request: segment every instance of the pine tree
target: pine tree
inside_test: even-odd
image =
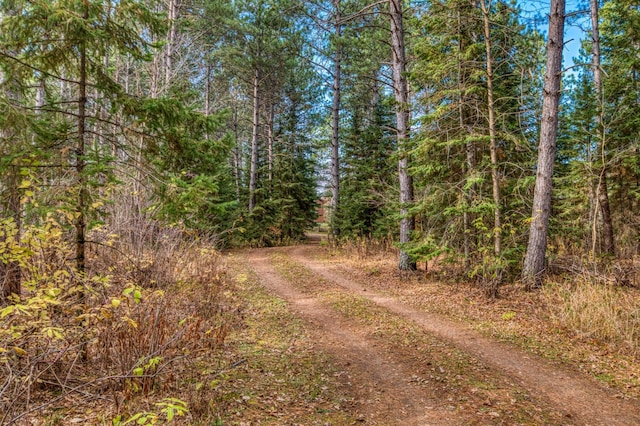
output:
[[[640,163],[638,155],[639,145],[637,136],[640,129],[639,110],[637,100],[640,93],[640,60],[637,54],[640,15],[636,2],[625,0],[609,0],[601,8],[601,42],[602,66],[607,76],[603,81],[604,107],[603,123],[606,127],[607,146],[606,155],[603,160],[609,165],[612,192],[610,197],[612,214],[619,248],[617,255],[625,257],[629,257],[638,250],[638,230],[635,217],[640,209],[638,201],[640,168]]]
[[[556,144],[558,125],[558,110],[559,104],[564,30],[565,8],[565,0],[553,0],[551,4],[544,94],[537,169],[536,184],[534,194],[533,205],[528,244],[523,267],[523,280],[529,289],[537,287],[541,284],[542,273],[545,269],[545,260],[551,202],[552,182],[555,159]]]
[[[343,45],[342,34],[343,30],[342,4],[340,0],[333,0],[333,27],[334,31],[333,38],[333,64],[332,77],[333,77],[331,117],[331,211],[333,216],[332,221],[332,230],[337,236],[339,228],[333,222],[333,218],[339,217],[340,213],[340,133],[339,129],[340,123],[341,102],[342,90],[342,81],[341,74],[343,55]]]
[[[131,2],[126,5],[114,5],[106,1],[79,3],[71,1],[52,3],[46,1],[26,2],[17,1],[12,4],[13,10],[18,12],[5,17],[2,22],[2,34],[12,36],[1,40],[5,69],[25,87],[35,80],[39,82],[37,96],[23,96],[18,106],[27,116],[37,102],[38,120],[46,120],[54,128],[46,133],[41,132],[42,127],[30,124],[30,129],[36,133],[43,144],[60,149],[58,159],[75,170],[72,208],[75,218],[76,240],[76,267],[81,274],[85,269],[86,233],[89,222],[96,217],[92,207],[93,186],[99,182],[98,175],[103,175],[109,158],[99,145],[90,147],[94,126],[100,126],[100,116],[95,114],[97,107],[115,110],[130,102],[123,90],[113,79],[105,67],[104,59],[111,49],[120,54],[143,60],[151,48],[142,33],[145,29],[153,33],[160,29],[161,21],[141,3]]]
[[[391,33],[393,86],[395,101],[396,123],[395,121],[397,144],[399,185],[400,195],[400,231],[399,242],[401,246],[398,266],[400,270],[416,270],[416,262],[411,257],[404,246],[411,242],[412,234],[415,228],[415,221],[414,214],[411,209],[414,201],[414,191],[413,178],[410,173],[410,151],[408,147],[410,135],[410,107],[409,90],[406,73],[407,69],[403,8],[401,0],[389,0],[389,9]]]
[[[564,82],[567,92],[567,99],[562,102],[557,147],[557,165],[554,178],[557,186],[554,197],[555,202],[550,220],[550,232],[559,236],[568,247],[573,247],[577,251],[588,252],[596,241],[592,239],[597,216],[593,179],[585,180],[585,176],[593,176],[592,169],[595,153],[595,140],[594,133],[596,128],[595,119],[597,102],[594,98],[592,75],[590,67],[582,67]],[[588,63],[588,56],[582,55],[576,59],[577,63]]]
[[[479,4],[463,1],[440,1],[431,4],[430,13],[421,15],[418,27],[424,35],[415,46],[416,60],[411,72],[412,80],[423,115],[419,117],[418,142],[415,157],[415,170],[418,189],[420,234],[412,250],[416,256],[426,259],[449,253],[453,259],[461,259],[468,275],[499,283],[503,270],[514,262],[523,240],[512,237],[521,233],[520,215],[524,214],[526,195],[521,193],[526,187],[527,151],[536,133],[536,117],[538,85],[536,79],[522,78],[538,73],[539,36],[519,23],[518,10],[504,2],[484,2]],[[502,238],[509,235],[508,243]]]
[[[391,51],[386,40],[388,33],[385,29],[388,19],[381,5],[362,9],[358,4],[351,4],[352,11],[346,20],[342,41],[344,62],[342,66],[342,124],[341,157],[342,167],[340,175],[341,187],[340,208],[331,224],[343,238],[350,238],[355,236],[385,238],[398,233],[393,222],[398,215],[393,212],[399,210],[397,183],[397,168],[393,164],[393,153],[397,146],[391,130],[394,126],[393,95],[386,89],[391,82],[388,67]]]

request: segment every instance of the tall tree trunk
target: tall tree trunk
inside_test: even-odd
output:
[[[209,116],[211,113],[211,79],[212,67],[208,60],[206,63],[206,80],[205,84],[204,103],[204,112],[205,116]]]
[[[41,76],[38,82],[38,87],[36,91],[36,114],[41,114],[45,103],[46,88],[45,77]]]
[[[410,131],[410,119],[408,85],[406,77],[406,63],[403,24],[402,0],[390,0],[390,21],[392,45],[393,88],[395,97],[397,144],[397,149],[399,154],[398,169],[400,192],[400,211],[401,215],[400,226],[400,244],[403,245],[411,241],[411,233],[415,227],[415,221],[410,209],[414,199],[413,182],[412,177],[409,173],[409,155],[408,142]],[[416,270],[416,264],[405,250],[401,247],[398,266],[400,270]]]
[[[457,13],[457,25],[458,47],[457,67],[458,103],[458,117],[460,132],[471,132],[471,129],[467,129],[467,115],[465,107],[466,103],[465,87],[467,80],[467,75],[463,62],[466,39],[462,29],[463,24],[460,6],[458,6]],[[463,228],[464,235],[463,244],[465,267],[467,271],[471,268],[471,250],[473,230],[471,225],[473,221],[472,213],[470,211],[474,196],[474,186],[472,183],[464,194]],[[475,147],[473,141],[466,142],[465,151],[466,158],[464,171],[467,179],[471,177],[475,169]]]
[[[169,29],[167,37],[167,43],[165,53],[165,59],[164,63],[165,73],[165,91],[170,86],[173,64],[173,57],[176,41],[176,21],[178,13],[178,0],[169,0],[168,7],[168,13]]]
[[[76,265],[77,273],[82,281],[84,281],[86,268],[86,215],[89,195],[87,185],[87,177],[85,173],[86,135],[86,124],[87,115],[86,111],[87,97],[87,50],[85,42],[81,41],[79,47],[80,60],[79,65],[78,94],[77,136],[78,138],[76,150],[76,171],[78,183],[78,191],[76,227]],[[80,348],[81,358],[85,363],[88,359],[88,345],[85,339]],[[87,21],[89,17],[88,3],[84,5],[83,19]],[[80,293],[81,302],[86,303],[86,292],[82,289]],[[77,312],[82,315],[85,312]]]
[[[495,115],[495,111],[493,85],[493,60],[491,44],[491,31],[490,26],[489,11],[491,3],[481,0],[481,6],[483,13],[486,58],[487,88],[488,118],[490,142],[490,153],[492,184],[492,192],[494,205],[494,227],[493,231],[494,237],[494,254],[499,257],[501,253],[501,214],[500,203],[501,203],[498,168],[497,149]]]
[[[334,0],[335,16],[335,37],[336,43],[334,55],[333,86],[332,119],[331,120],[332,134],[331,147],[332,145],[331,168],[332,198],[331,199],[331,224],[338,213],[339,206],[340,184],[339,126],[340,116],[341,86],[341,69],[342,43],[340,39],[342,34],[341,9],[341,0]],[[332,231],[335,235],[337,231],[335,226],[332,226]]]
[[[272,102],[268,109],[267,122],[267,140],[268,174],[268,180],[271,191],[273,182],[274,155],[274,120],[275,108]]]
[[[254,70],[253,91],[253,124],[251,148],[250,182],[249,183],[249,203],[248,208],[250,214],[252,212],[256,204],[257,177],[258,161],[258,145],[259,123],[259,108],[260,104],[259,93],[259,84],[260,74],[257,68]]]
[[[6,263],[0,261],[0,282],[2,291],[0,295],[0,306],[8,305],[8,298],[13,294],[20,296],[21,292],[21,271],[20,264],[15,261],[10,261]],[[14,238],[18,241],[20,240],[21,222],[20,196],[18,187],[19,183],[19,169],[15,166],[9,166],[6,184],[8,194],[7,209],[8,216],[12,218],[16,227],[17,233]],[[1,238],[6,239],[6,234]]]
[[[9,165],[4,176],[0,184],[0,188],[5,189],[8,195],[3,213],[3,218],[12,218],[16,227],[17,232],[15,236],[16,241],[20,241],[21,229],[21,209],[19,188],[19,182],[20,176],[18,167],[14,165]],[[10,261],[6,263],[0,261],[0,307],[9,303],[8,299],[12,294],[21,295],[21,271],[20,264],[16,261]],[[0,86],[7,91],[3,94],[8,98],[14,99],[18,96],[11,90],[11,84],[7,82],[3,71],[0,68]],[[0,130],[0,136],[4,139],[11,140],[13,135],[11,130],[5,128]],[[41,97],[42,103],[36,100],[36,111],[39,112],[44,100],[44,96]],[[42,87],[44,79],[41,79],[41,84],[38,90],[37,95],[41,94],[40,88]],[[7,235],[1,235],[0,239],[6,240]]]
[[[371,87],[372,94],[369,102],[369,106],[367,109],[367,126],[373,126],[374,124],[376,115],[376,111],[380,101],[380,94],[378,85],[379,81],[378,76],[376,71],[371,77],[372,86]]]
[[[594,80],[594,86],[597,99],[597,107],[596,124],[601,164],[598,171],[598,175],[596,185],[597,200],[603,225],[603,249],[605,253],[615,255],[614,234],[609,202],[607,179],[606,154],[606,134],[603,121],[604,107],[603,91],[599,34],[599,0],[590,0],[592,31],[592,60]],[[595,235],[592,237],[595,242]]]
[[[160,60],[159,55],[155,55],[152,63],[151,64],[150,87],[149,92],[149,96],[153,99],[158,98],[159,92],[158,82],[159,78],[159,68],[160,70],[159,64]],[[140,78],[136,78],[136,83],[140,85]],[[152,40],[155,42],[157,40]]]
[[[237,101],[238,100],[234,99],[233,115],[234,119],[234,138],[235,140],[233,152],[233,160],[234,180],[236,192],[236,199],[240,204],[241,197],[240,180],[241,158],[240,150],[239,131],[239,121],[238,112]]]
[[[542,118],[538,151],[537,173],[533,200],[532,219],[530,224],[529,239],[523,267],[523,281],[528,289],[540,286],[542,281],[542,274],[545,268],[545,259],[551,203],[553,170],[555,159],[562,64],[562,56],[565,13],[565,0],[551,0],[549,30],[549,37],[547,45],[547,56],[543,97]]]
[[[80,54],[79,71],[78,94],[77,138],[78,138],[76,150],[76,172],[79,186],[76,226],[76,266],[77,270],[81,275],[84,274],[85,268],[86,240],[85,236],[86,228],[86,220],[85,216],[88,199],[87,179],[84,171],[86,162],[85,158],[86,148],[86,114],[87,92],[87,55],[85,43],[82,41],[79,47]],[[88,21],[88,6],[85,6],[83,18]]]

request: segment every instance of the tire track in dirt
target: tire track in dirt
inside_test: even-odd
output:
[[[436,425],[455,425],[463,423],[455,414],[440,407],[438,401],[431,400],[425,390],[411,382],[411,371],[392,359],[392,355],[378,347],[367,339],[351,324],[330,309],[323,306],[317,299],[297,290],[278,274],[269,261],[267,250],[255,250],[248,253],[250,264],[265,287],[287,301],[294,310],[312,326],[319,348],[328,353],[345,366],[349,373],[350,390],[356,395],[357,410],[364,414],[364,420],[373,424],[417,426]]]
[[[640,402],[633,400],[622,400],[614,397],[597,383],[581,373],[558,367],[542,359],[482,336],[462,324],[447,319],[441,316],[420,311],[404,304],[392,297],[384,296],[372,291],[368,291],[360,284],[347,278],[324,263],[313,259],[310,253],[314,248],[310,246],[299,246],[288,250],[290,257],[324,279],[332,282],[358,296],[366,298],[390,311],[416,323],[426,331],[454,345],[460,349],[476,357],[488,366],[514,379],[535,396],[546,400],[566,414],[568,422],[583,425],[640,425]]]

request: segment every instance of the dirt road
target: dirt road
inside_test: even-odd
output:
[[[259,277],[263,286],[288,302],[292,310],[306,321],[314,331],[318,349],[330,354],[345,368],[346,382],[354,396],[354,407],[363,421],[369,424],[425,425],[470,424],[561,424],[590,425],[640,425],[640,404],[636,401],[618,399],[596,382],[576,371],[571,371],[482,336],[464,325],[439,316],[417,310],[388,295],[367,290],[365,284],[351,279],[317,258],[317,246],[300,246],[278,250],[253,250],[248,255],[249,263]],[[325,294],[366,301],[373,317],[397,318],[423,331],[427,343],[409,342],[406,346],[395,344],[379,333],[380,325],[374,329],[349,317],[349,306],[340,312]],[[454,356],[459,350],[468,360],[451,367],[447,359]],[[288,266],[277,265],[274,254],[285,257]]]

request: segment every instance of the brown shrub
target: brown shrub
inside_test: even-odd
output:
[[[228,285],[219,256],[208,241],[195,240],[178,228],[163,229],[156,223],[139,227],[135,238],[120,238],[118,229],[104,228],[93,231],[86,278],[73,269],[72,245],[60,224],[50,217],[43,225],[25,227],[19,245],[0,247],[0,252],[5,252],[4,260],[17,260],[22,268],[22,294],[0,311],[0,424],[27,423],[48,410],[64,407],[73,410],[100,401],[99,411],[106,418],[135,410],[134,395],[143,398],[151,393],[162,396],[178,393],[177,382],[193,358],[221,347],[234,315],[226,306],[225,295]]]

